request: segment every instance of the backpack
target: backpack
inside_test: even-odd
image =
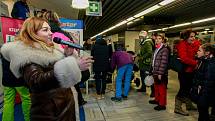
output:
[[[23,78],[16,78],[12,72],[11,73],[10,66],[10,62],[6,60],[3,56],[1,56],[2,64],[3,76],[2,81],[2,85],[9,87],[13,87],[26,86],[25,82]]]
[[[168,68],[169,69],[170,69],[177,72],[182,72],[184,68],[184,65],[180,60],[177,55],[169,55]]]

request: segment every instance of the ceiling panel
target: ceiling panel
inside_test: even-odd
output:
[[[53,10],[58,13],[59,16],[72,19],[78,19],[78,15],[79,11],[78,9],[75,9],[70,6],[72,4],[72,0],[28,0],[29,6],[32,6],[36,8],[42,9],[44,8],[48,10]]]

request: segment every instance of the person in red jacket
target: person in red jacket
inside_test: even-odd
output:
[[[181,36],[182,40],[180,41],[176,47],[178,56],[183,64],[184,64],[184,68],[182,72],[178,72],[178,77],[180,84],[180,88],[178,93],[175,98],[175,108],[174,112],[183,115],[187,116],[190,114],[186,111],[183,111],[181,105],[182,107],[182,103],[186,102],[186,109],[189,110],[196,110],[196,109],[193,105],[189,97],[190,97],[190,93],[189,93],[192,86],[193,74],[193,72],[197,64],[197,59],[196,61],[195,56],[201,43],[197,40],[195,38],[196,33],[195,32],[190,30],[187,30],[181,34]]]

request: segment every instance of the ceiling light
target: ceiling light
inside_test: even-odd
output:
[[[168,27],[164,28],[162,28],[162,31],[164,31],[168,29]]]
[[[211,29],[207,28],[205,30],[207,31]]]
[[[200,19],[202,20],[193,21],[192,24],[194,24],[204,22],[208,21],[215,20],[215,17],[210,17],[212,18]]]
[[[72,7],[78,9],[87,9],[85,8],[89,7],[89,1],[87,0],[72,0]]]
[[[142,19],[138,18],[134,20],[136,22]]]
[[[125,20],[129,21],[136,19],[133,17],[131,17]]]
[[[129,25],[135,22],[131,21],[126,24]]]
[[[151,12],[161,7],[162,6],[156,5],[153,6],[135,15],[133,16],[136,18],[137,18]]]
[[[161,31],[163,29],[157,29],[153,30],[149,30],[148,32],[152,32]]]
[[[161,2],[160,1],[159,5],[164,6],[176,0],[165,0]]]
[[[189,22],[187,23],[186,23],[175,25],[168,28],[174,28],[184,26],[192,24]]]

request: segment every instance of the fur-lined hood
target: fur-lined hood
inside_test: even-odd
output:
[[[3,45],[1,49],[1,52],[3,56],[6,60],[10,61],[10,68],[13,73],[16,77],[20,77],[21,75],[20,70],[23,66],[27,64],[34,63],[42,66],[45,67],[52,63],[53,63],[63,58],[64,58],[64,54],[60,51],[58,49],[54,49],[53,52],[44,51],[44,49],[40,48],[35,48],[28,46],[24,44],[20,41],[15,41],[17,42],[11,42]]]

